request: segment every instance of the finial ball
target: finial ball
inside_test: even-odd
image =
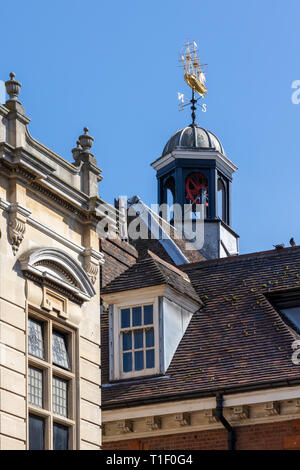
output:
[[[84,127],[84,134],[79,137],[79,141],[83,151],[88,151],[91,149],[94,139],[93,137],[88,134],[89,130],[87,127]]]
[[[9,96],[9,100],[12,101],[18,101],[18,96],[20,92],[21,84],[21,83],[15,80],[15,73],[12,72],[9,74],[10,78],[11,79],[5,82],[6,91]]]

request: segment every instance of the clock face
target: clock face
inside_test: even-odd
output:
[[[208,193],[208,186],[206,176],[199,172],[194,172],[189,175],[186,179],[186,183],[185,187],[186,191],[186,198],[187,202],[194,204],[199,204],[204,203],[208,207],[208,199],[207,201]]]

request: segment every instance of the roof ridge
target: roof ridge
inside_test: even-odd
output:
[[[243,254],[242,255],[232,256],[224,258],[209,259],[192,263],[179,265],[179,269],[184,269],[184,271],[188,270],[192,268],[194,269],[207,266],[208,264],[210,265],[226,263],[233,263],[238,262],[244,260],[251,260],[257,258],[263,258],[264,255],[269,256],[281,256],[285,254],[290,251],[295,252],[300,252],[300,245],[295,247],[286,247],[279,250],[274,249],[272,250],[263,251]]]
[[[153,259],[149,256],[145,256],[145,257],[137,259],[136,263],[135,263],[129,267],[119,275],[113,279],[100,290],[104,294],[106,290],[110,290],[111,286],[123,279],[126,279],[126,277],[135,271],[140,266],[146,262],[151,262],[151,266],[155,269],[159,276],[161,281],[164,283],[166,282],[165,276],[164,275],[159,268]]]
[[[163,265],[168,269],[179,275],[186,281],[190,283],[191,282],[189,276],[185,273],[176,267],[172,265],[166,261],[162,259],[157,255],[150,250],[148,250],[148,254],[153,258],[153,260]]]

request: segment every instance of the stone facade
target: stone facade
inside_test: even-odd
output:
[[[52,449],[53,422],[67,425],[69,430],[69,448],[82,449],[99,449],[101,444],[100,339],[100,296],[99,269],[104,257],[99,251],[99,241],[95,226],[104,217],[99,208],[101,204],[98,194],[98,183],[101,179],[101,171],[96,165],[96,161],[90,151],[93,140],[86,128],[73,152],[74,164],[68,162],[33,138],[28,131],[29,120],[18,98],[21,86],[12,73],[11,78],[6,84],[9,99],[4,106],[0,106],[0,346],[0,449],[29,449],[28,413],[33,413],[45,417],[45,447]],[[51,398],[52,378],[47,377],[52,364],[45,365],[37,359],[30,358],[27,345],[28,319],[32,315],[46,324],[52,322],[59,329],[69,332],[74,339],[72,345],[72,364],[67,376],[72,386],[68,393],[72,409],[64,421],[54,413]],[[29,403],[28,392],[28,360],[44,370],[44,392],[46,397],[40,410]]]

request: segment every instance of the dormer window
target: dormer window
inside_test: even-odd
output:
[[[149,288],[154,297],[145,296],[145,292],[129,291],[110,296],[110,303],[108,317],[110,336],[109,349],[110,381],[136,379],[165,374],[170,363],[189,323],[194,312],[199,309],[199,305],[175,293],[164,286]]]
[[[156,375],[159,371],[159,356],[158,345],[159,341],[158,326],[158,299],[151,298],[139,303],[130,301],[125,304],[117,304],[112,306],[113,311],[112,316],[113,320],[112,324],[113,348],[114,379],[128,379],[135,377],[149,375]]]
[[[129,308],[121,308],[119,313],[121,322],[120,335],[121,339],[120,343],[122,356],[121,360],[122,374],[134,374],[142,371],[155,373],[155,361],[154,308],[154,304],[136,306]]]
[[[173,358],[177,348],[194,313],[201,307],[202,303],[192,286],[187,274],[149,252],[148,257],[143,258],[113,281],[102,290],[103,310],[102,312],[104,323],[108,320],[109,334],[109,376],[111,381],[137,379],[165,374]]]

